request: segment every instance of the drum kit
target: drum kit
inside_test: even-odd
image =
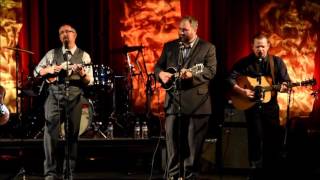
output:
[[[109,66],[94,64],[93,67],[93,72],[94,82],[92,86],[87,87],[84,91],[84,98],[82,98],[82,111],[80,125],[79,136],[90,137],[101,137],[106,138],[105,132],[107,123],[111,121],[114,123],[119,123],[115,117],[116,109],[116,95],[115,86],[120,84],[115,82],[118,77],[122,78],[125,76],[114,76],[113,71]],[[38,123],[44,121],[43,113],[39,113],[33,114],[28,113],[26,116],[32,116],[26,118],[28,122],[27,124],[39,127],[29,127],[29,132],[25,133],[27,137],[36,139],[41,137],[43,132],[43,123]],[[46,93],[39,92],[40,87],[38,87],[35,93],[31,93],[36,95],[35,98],[42,99],[35,107],[42,107],[45,99]],[[60,135],[63,139],[65,134],[64,129],[64,124],[62,121],[60,129]],[[44,110],[37,108],[37,110],[32,112],[40,111]],[[41,90],[45,92],[45,87]],[[43,117],[33,117],[39,115]],[[27,112],[31,112],[28,109]]]
[[[112,68],[103,64],[92,64],[93,71],[94,83],[84,90],[84,96],[83,100],[79,136],[99,136],[105,138],[106,127],[110,121],[114,123],[115,130],[118,130],[118,135],[128,136],[132,130],[129,129],[135,122],[128,122],[135,118],[133,112],[131,112],[132,88],[132,77],[134,76],[132,70],[133,66],[130,59],[129,52],[142,50],[143,46],[134,46],[130,47],[126,46],[120,52],[125,54],[128,65],[128,73],[124,76],[115,74]],[[46,86],[45,80],[33,77],[32,75],[29,75],[26,82],[21,83],[23,87],[19,88],[17,84],[17,97],[21,99],[21,104],[17,113],[17,121],[8,123],[13,128],[21,127],[24,138],[39,138],[43,135],[44,119],[44,104],[46,97]],[[33,52],[18,48],[10,48],[13,50],[30,54],[33,54]],[[62,122],[60,134],[62,138],[64,136],[63,123]]]

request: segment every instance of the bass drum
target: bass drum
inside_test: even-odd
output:
[[[83,100],[82,107],[82,111],[80,125],[79,132],[79,136],[86,132],[89,128],[91,124],[93,117],[93,104],[90,99],[88,101],[86,98],[82,98]],[[64,123],[61,123],[60,129],[60,133],[61,137],[65,137]]]

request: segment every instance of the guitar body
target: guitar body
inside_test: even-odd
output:
[[[166,90],[171,90],[175,85],[176,79],[177,79],[174,75],[177,71],[177,69],[173,67],[169,67],[165,72],[169,72],[169,73],[173,74],[173,75],[170,80],[166,83],[163,83],[161,82],[162,87]]]
[[[252,99],[241,95],[237,93],[233,92],[229,95],[230,99],[231,100],[234,107],[241,110],[245,110],[251,107],[258,102],[265,103],[269,102],[271,99],[272,92],[270,91],[265,91],[261,92],[260,87],[266,87],[270,86],[272,81],[271,78],[267,78],[263,76],[261,78],[260,76],[261,81],[260,83],[258,78],[246,77],[247,76],[242,76],[237,79],[237,84],[241,87],[246,89],[250,89],[254,91],[255,91],[255,98]]]
[[[276,85],[272,85],[272,79],[268,77],[261,76],[260,78],[253,78],[245,76],[240,76],[237,80],[237,84],[241,87],[246,89],[250,89],[254,91],[255,93],[255,97],[251,99],[251,98],[246,97],[234,92],[230,93],[229,96],[230,100],[231,100],[234,107],[241,110],[245,110],[251,107],[256,103],[266,103],[270,101],[271,99],[272,94],[274,90],[280,91],[281,87],[281,84]],[[311,80],[300,81],[302,82],[288,83],[286,87],[291,88],[298,86],[307,86],[316,84],[316,80],[314,79],[309,79]]]

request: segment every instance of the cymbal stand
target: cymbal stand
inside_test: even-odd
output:
[[[21,109],[22,111],[23,98],[19,95],[20,85],[21,85],[23,81],[22,78],[23,73],[21,70],[21,76],[19,75],[20,65],[20,58],[19,49],[21,48],[17,48],[13,50],[15,50],[16,66],[16,111],[19,129],[19,131],[18,135],[21,141],[22,141],[23,137],[23,129],[25,129],[21,126],[23,125],[22,120],[22,116]],[[13,179],[20,177],[24,180],[28,179],[27,178],[26,175],[26,171],[24,167],[24,151],[22,146],[23,145],[19,146],[19,159],[21,159],[21,166],[19,172],[15,175]],[[20,51],[23,52],[25,51]]]
[[[151,98],[153,94],[153,91],[152,84],[156,85],[155,84],[155,77],[154,73],[149,73],[147,68],[143,53],[142,48],[137,52],[142,54],[143,68],[144,68],[147,79],[146,80],[146,102],[145,106],[146,112],[146,120],[150,121],[152,112],[151,111]],[[140,65],[139,67],[139,62],[136,61],[137,66],[138,65],[141,75],[142,75],[142,71]]]
[[[92,120],[91,125],[90,127],[94,129],[92,130],[96,133],[99,133],[105,140],[107,137],[103,131],[101,130],[101,126],[104,124],[100,121],[93,121]],[[92,107],[93,111],[93,116],[96,116],[96,114],[94,106],[95,106],[93,101],[92,105],[93,103],[93,109]]]
[[[131,108],[131,104],[130,100],[131,102],[133,95],[133,81],[132,83],[133,75],[134,75],[133,72],[133,65],[131,63],[131,59],[129,53],[130,52],[126,52],[126,58],[128,66],[128,73],[130,73],[126,76],[128,77],[127,88],[128,92],[129,90],[128,95],[128,104],[126,104],[126,116],[128,116],[130,112],[132,107]]]
[[[147,74],[146,91],[146,116],[147,120],[150,120],[151,118],[152,113],[151,108],[151,98],[153,94],[152,82],[156,81],[155,80],[154,74],[152,72],[151,74]]]
[[[112,111],[109,117],[110,120],[113,121],[113,125],[114,124],[121,128],[121,129],[125,129],[123,128],[125,127],[118,122],[117,111],[117,105],[116,100],[117,100],[116,96],[117,90],[117,84],[116,79],[119,78],[123,78],[123,76],[114,76],[113,79],[113,84],[112,101]]]
[[[284,137],[282,146],[283,150],[282,155],[283,158],[287,158],[287,150],[288,136],[291,125],[290,114],[290,108],[291,100],[292,88],[289,88],[288,91],[288,98],[286,114],[287,114],[284,132]]]

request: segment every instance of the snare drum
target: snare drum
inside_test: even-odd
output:
[[[93,65],[93,69],[94,83],[95,86],[108,87],[106,88],[112,89],[113,87],[113,81],[112,76],[113,72],[111,68],[107,66],[103,65]]]
[[[79,137],[81,135],[88,130],[91,124],[93,116],[93,105],[91,101],[84,98],[83,97],[82,111],[80,123],[79,133]],[[61,137],[63,137],[65,136],[64,123],[61,123],[60,131]]]

